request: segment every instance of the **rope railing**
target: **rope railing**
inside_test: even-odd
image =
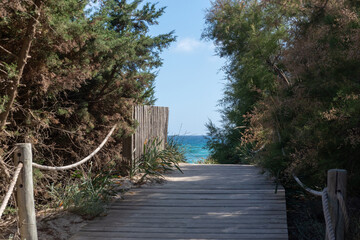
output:
[[[338,240],[337,235],[335,231],[335,226],[334,222],[338,223],[338,220],[333,220],[331,216],[329,202],[328,187],[326,187],[320,192],[307,187],[305,184],[303,184],[297,176],[293,174],[293,177],[298,184],[305,190],[310,193],[316,196],[321,196],[325,222],[326,224],[326,235],[328,240]],[[344,197],[340,190],[336,190],[336,198],[338,201],[342,214],[344,221],[345,229],[345,233],[349,228],[350,220],[348,214]],[[338,180],[337,178],[336,176],[336,180]]]
[[[292,174],[293,177],[298,184],[304,189],[308,192],[314,195],[318,196],[322,196],[323,193],[319,191],[314,190],[310,188],[309,188],[301,182],[299,178],[294,174]]]
[[[324,215],[326,226],[326,233],[329,239],[330,240],[336,240],[335,236],[334,227],[332,222],[330,213],[329,208],[328,199],[327,188],[324,188],[323,192],[322,190],[322,203]]]
[[[22,239],[26,239],[37,240],[38,238],[37,233],[34,195],[33,184],[33,167],[45,170],[55,171],[72,169],[90,160],[94,155],[98,153],[107,142],[115,130],[117,125],[114,125],[99,146],[89,155],[83,159],[73,164],[58,167],[46,166],[38,164],[32,162],[32,147],[31,143],[19,143],[15,145],[14,162],[17,167],[10,185],[9,189],[6,194],[0,208],[0,219],[6,207],[16,185],[17,190],[16,193],[17,195],[16,200],[18,208],[18,214],[19,218],[18,222],[21,236]]]
[[[4,211],[12,194],[17,180],[19,176],[21,170],[23,166],[23,163],[19,163],[14,173],[13,179],[12,180],[9,186],[9,188],[5,196],[0,208],[0,218],[1,218]]]
[[[348,218],[348,213],[345,201],[342,193],[341,192],[337,192],[337,199],[339,200],[339,204],[342,211],[345,217],[344,218],[345,222],[345,226],[346,232],[349,228],[350,222],[349,216]]]
[[[341,170],[335,169],[335,173],[337,170],[343,177],[341,181],[345,181],[339,184],[338,172],[335,178],[329,178],[329,173],[334,170],[328,170],[328,187],[330,183],[333,196],[332,200],[336,202],[336,206],[337,207],[332,206],[333,209],[330,208],[329,203],[329,196],[327,187],[322,190],[324,191],[317,191],[308,187],[300,181],[300,180],[294,173],[292,175],[294,179],[303,189],[312,194],[316,196],[321,196],[322,200],[323,211],[326,225],[326,240],[344,240],[344,233],[348,231],[350,223],[350,220],[342,191],[346,192],[345,185],[346,187],[346,170]],[[252,151],[252,153],[257,153],[265,147],[265,143],[261,148],[255,151]],[[277,131],[278,138],[281,144],[281,137],[279,131]],[[286,157],[284,149],[282,146],[282,155]],[[342,222],[343,219],[343,223],[340,224],[339,217]],[[341,227],[345,225],[345,229]],[[336,207],[336,212],[333,212]],[[332,215],[330,212],[332,209]],[[341,189],[339,185],[343,188]]]
[[[336,172],[336,177],[330,182],[333,186],[332,192],[336,192],[334,197],[336,198],[335,200],[340,208],[336,213],[332,212],[335,216],[333,220],[330,213],[329,198],[328,192],[328,188],[324,188],[323,191],[317,191],[310,188],[303,184],[295,174],[291,174],[295,180],[303,189],[312,194],[316,196],[321,196],[324,215],[326,226],[326,240],[340,240],[344,239],[344,233],[348,231],[350,223],[350,221],[343,194],[338,188],[338,182],[339,180]],[[338,226],[335,226],[335,224],[340,224],[337,218],[342,218],[344,222],[345,229],[341,228],[341,226],[338,230]],[[261,148],[255,151],[251,151],[255,154],[264,148],[265,143]],[[281,143],[281,137],[279,131],[277,131],[278,138]],[[282,146],[282,155],[286,157],[285,152]],[[346,170],[339,170],[345,172],[345,186],[346,184]],[[329,185],[329,174],[328,176],[328,185]],[[341,189],[345,192],[345,188]],[[341,211],[341,215],[339,211]],[[340,184],[343,185],[344,183]]]
[[[41,165],[36,163],[32,163],[32,166],[39,169],[53,171],[57,171],[68,170],[76,167],[86,162],[92,158],[95,154],[101,150],[101,149],[106,143],[114,131],[116,127],[116,125],[114,125],[106,137],[98,147],[89,155],[83,159],[73,164],[58,167],[48,166]]]

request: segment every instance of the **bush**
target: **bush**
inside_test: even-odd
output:
[[[77,173],[72,176],[79,179],[70,181],[64,186],[60,184],[55,186],[53,185],[50,186],[50,194],[53,200],[54,205],[58,207],[62,206],[66,209],[70,211],[88,218],[92,218],[97,216],[105,211],[105,206],[115,194],[111,180],[111,172],[107,172],[95,174],[90,171],[86,174],[81,174]]]
[[[153,138],[155,139],[149,141],[145,141],[144,146],[144,151],[142,155],[135,162],[135,166],[131,170],[131,178],[137,173],[143,174],[138,182],[140,183],[143,182],[148,176],[152,176],[163,177],[163,173],[167,171],[173,170],[175,168],[181,172],[182,172],[179,166],[179,163],[184,161],[184,154],[178,144],[173,141],[169,141],[166,145],[164,150],[160,150],[160,146],[162,141],[157,138]]]

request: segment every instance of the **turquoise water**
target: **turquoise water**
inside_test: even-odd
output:
[[[205,148],[207,140],[206,140],[205,136],[192,136],[184,135],[182,136],[169,136],[170,139],[172,137],[176,139],[174,140],[183,146],[185,148],[186,152],[185,156],[188,163],[196,163],[201,160],[206,159],[209,155],[209,150]]]

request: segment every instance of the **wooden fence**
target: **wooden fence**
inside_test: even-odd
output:
[[[144,144],[146,141],[150,141],[156,138],[161,142],[160,148],[164,149],[167,139],[168,130],[169,108],[167,107],[145,106],[135,106],[133,109],[133,118],[138,124],[135,134],[130,137],[124,141],[123,148],[123,157],[133,166],[135,162],[142,154],[144,150]]]

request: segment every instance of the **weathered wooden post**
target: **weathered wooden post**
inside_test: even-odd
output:
[[[19,162],[23,162],[23,167],[17,181],[17,199],[19,222],[21,239],[32,240],[37,240],[38,238],[37,234],[36,221],[34,199],[33,183],[32,164],[32,147],[30,143],[20,143],[16,144],[15,157],[14,155],[15,167]]]
[[[328,171],[327,180],[327,184],[329,200],[329,205],[331,217],[335,233],[336,240],[344,240],[345,232],[345,223],[344,214],[341,209],[338,198],[337,197],[337,193],[340,192],[343,196],[344,200],[346,200],[346,187],[347,171],[342,169],[332,169]]]

